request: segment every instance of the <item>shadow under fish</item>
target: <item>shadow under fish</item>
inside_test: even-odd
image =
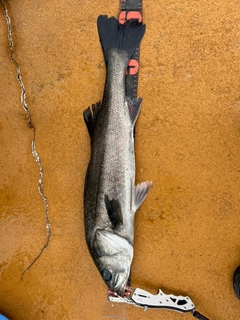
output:
[[[145,25],[134,21],[128,21],[122,26],[115,17],[99,16],[97,23],[99,35],[104,55],[107,72],[103,99],[102,104],[96,103],[84,111],[84,119],[87,126],[91,141],[91,156],[86,175],[84,195],[84,212],[86,240],[92,257],[103,279],[111,291],[123,295],[128,281],[133,255],[134,229],[134,215],[146,197],[153,182],[143,182],[135,186],[134,126],[140,110],[142,98],[132,100],[125,95],[125,74],[128,63],[137,47],[140,43],[145,33]]]

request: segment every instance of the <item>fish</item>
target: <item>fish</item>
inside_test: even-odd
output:
[[[91,144],[91,155],[86,174],[84,192],[84,213],[85,235],[89,251],[104,281],[110,290],[120,295],[124,294],[128,282],[133,255],[134,231],[134,221],[135,213],[146,197],[148,192],[152,185],[151,180],[135,185],[134,128],[141,106],[142,98],[131,99],[125,95],[125,76],[128,63],[143,37],[145,32],[145,25],[132,21],[127,21],[124,25],[120,24],[116,18],[100,15],[97,20],[97,26],[106,66],[106,79],[102,103],[98,102],[93,104],[85,110],[83,114],[90,138]]]

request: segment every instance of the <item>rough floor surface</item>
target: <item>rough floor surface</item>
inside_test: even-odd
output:
[[[232,286],[232,274],[240,262],[240,13],[239,1],[180,0],[166,1],[143,0],[143,18],[148,28],[141,46],[141,67],[139,77],[139,95],[144,99],[136,130],[136,154],[137,182],[152,180],[154,185],[136,217],[135,230],[135,253],[132,269],[132,285],[156,293],[159,288],[166,292],[190,296],[199,311],[212,320],[240,320],[240,301],[236,298]],[[6,22],[3,9],[0,5],[0,240],[0,311],[12,320],[56,320],[101,319],[106,297],[106,288],[89,254],[84,237],[83,212],[83,197],[84,179],[89,156],[89,139],[82,115],[84,109],[102,98],[105,76],[105,67],[96,27],[96,19],[99,14],[118,15],[119,1],[74,0],[30,1],[5,0],[12,20],[13,54],[20,65],[27,95],[26,99],[36,131],[36,145],[44,170],[43,188],[49,204],[49,216],[52,232],[49,244],[35,264],[21,277],[22,273],[39,253],[46,241],[46,229],[44,204],[38,192],[39,169],[31,153],[32,130],[28,127],[20,99],[21,90],[17,81],[15,65],[10,61]],[[147,319],[177,320],[192,319],[191,315],[161,310],[144,310],[129,306],[128,320]]]

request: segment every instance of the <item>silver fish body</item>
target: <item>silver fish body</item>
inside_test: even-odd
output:
[[[133,215],[131,212],[131,204],[132,184],[135,178],[134,144],[133,129],[126,103],[124,86],[125,84],[124,76],[126,61],[124,53],[121,55],[113,51],[108,73],[107,77],[106,90],[101,108],[99,111],[91,144],[91,157],[88,169],[88,176],[86,189],[85,208],[88,208],[87,238],[92,239],[96,229],[105,229],[111,227],[104,199],[106,193],[110,199],[118,199],[121,204],[121,209],[123,213],[123,220],[122,224],[119,228],[118,233],[125,238],[133,245]],[[91,219],[89,221],[89,212]]]
[[[143,26],[119,26],[113,17],[109,19],[105,16],[100,16],[98,21],[99,33],[103,48],[107,69],[107,75],[102,106],[98,103],[93,105],[84,112],[84,118],[88,128],[91,139],[91,156],[86,176],[84,197],[85,225],[86,240],[93,259],[110,290],[123,294],[128,280],[133,254],[134,228],[134,216],[136,211],[145,198],[152,183],[145,182],[135,187],[135,171],[134,140],[133,131],[136,119],[140,109],[141,99],[132,101],[125,96],[125,72],[131,52],[125,48],[120,38],[133,37],[133,32],[138,33],[141,28],[138,44],[144,33]],[[121,33],[116,42],[109,45],[109,38],[104,44],[104,37],[106,32],[114,33],[116,31]]]

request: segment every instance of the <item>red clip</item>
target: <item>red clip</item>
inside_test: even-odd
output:
[[[126,74],[133,75],[134,75],[138,72],[139,68],[139,64],[137,60],[131,59],[128,64],[127,71],[126,69]]]
[[[137,22],[142,22],[142,16],[140,12],[136,11],[132,11],[126,12],[128,11],[122,11],[119,16],[119,22],[120,24],[124,24],[127,20],[133,19],[137,19],[139,21]]]

